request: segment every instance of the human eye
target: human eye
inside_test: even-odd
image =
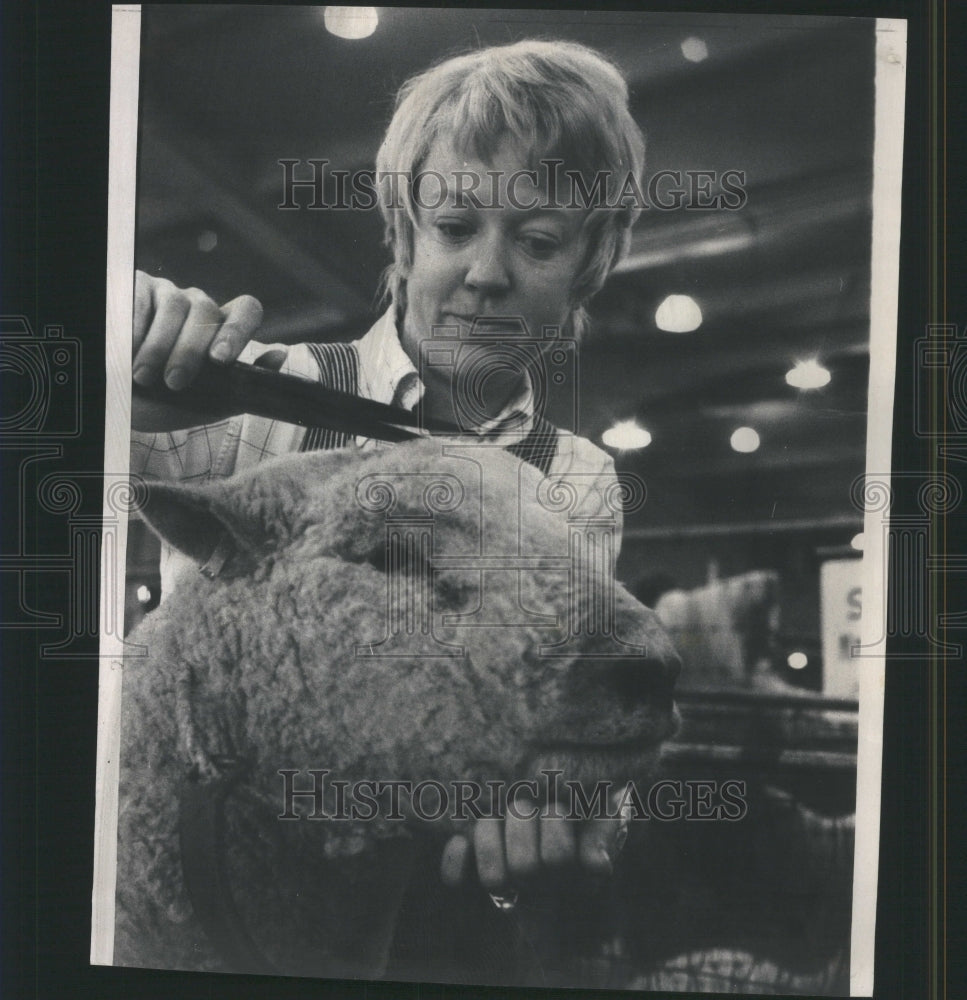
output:
[[[561,245],[561,241],[556,235],[542,231],[522,231],[518,238],[525,251],[535,258],[543,260],[549,259],[557,253]]]
[[[473,227],[467,220],[449,217],[445,217],[434,220],[434,229],[444,240],[455,243],[468,239],[473,233]]]

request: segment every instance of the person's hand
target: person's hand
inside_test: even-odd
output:
[[[468,823],[466,829],[451,836],[445,845],[441,859],[440,874],[444,883],[453,887],[474,876],[484,888],[494,893],[516,889],[543,871],[579,868],[592,875],[609,876],[627,836],[628,818],[593,818],[580,820],[565,817],[560,809],[539,806],[528,798],[517,798],[517,810],[509,810],[503,819],[479,819]]]
[[[136,387],[165,387],[177,391],[190,386],[207,360],[226,365],[235,360],[258,329],[262,319],[262,305],[252,296],[244,295],[220,306],[198,288],[180,289],[170,281],[138,271],[135,276],[134,300],[132,377]],[[175,404],[145,399],[134,392],[132,423],[137,430],[169,430],[187,423]],[[190,422],[208,422],[221,416],[215,409],[201,420],[196,409]]]

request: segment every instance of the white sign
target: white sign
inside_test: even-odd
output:
[[[862,606],[861,591],[863,561],[858,557],[823,562],[820,573],[820,606],[823,666],[822,690],[825,695],[832,697],[857,698],[859,693],[857,670],[858,660],[851,656],[851,647],[861,644],[860,623]]]

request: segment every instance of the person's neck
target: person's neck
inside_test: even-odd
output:
[[[459,426],[466,424],[466,413],[458,413],[454,404],[454,393],[460,391],[460,384],[448,376],[454,374],[454,369],[421,371],[418,342],[414,338],[404,336],[404,311],[397,306],[395,316],[396,327],[401,346],[421,378],[424,392],[420,403],[421,411],[427,418]],[[481,395],[474,402],[473,411],[482,412],[481,423],[498,418],[523,392],[524,388],[520,383],[509,380],[499,382],[497,378],[488,378],[482,388]]]

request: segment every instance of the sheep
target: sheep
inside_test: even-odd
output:
[[[382,814],[371,819],[282,820],[284,771],[297,772],[304,790],[310,768],[350,781],[513,781],[559,768],[562,780],[628,782],[650,776],[678,719],[671,693],[681,664],[657,618],[598,567],[583,578],[614,612],[614,629],[596,627],[574,594],[572,521],[553,494],[566,489],[500,449],[427,440],[375,452],[345,450],[286,456],[206,486],[151,483],[142,513],[155,532],[206,568],[182,575],[175,590],[128,638],[148,655],[127,657],[123,666],[115,964],[205,970],[257,969],[256,954],[273,970],[295,975],[379,977],[386,964],[394,917],[407,882],[408,846],[424,836],[416,826]],[[182,876],[185,788],[202,804],[218,794],[224,831],[225,879],[254,958],[231,960],[207,937]],[[412,527],[406,585],[430,587],[433,605],[410,633],[393,617],[396,598],[418,595],[394,591],[390,532]],[[238,766],[229,794],[218,780],[226,760]],[[457,827],[445,816],[433,826],[439,836]],[[483,547],[502,558],[480,570]],[[432,548],[419,547],[432,513]],[[334,815],[328,786],[325,814]]]
[[[670,634],[694,683],[743,687],[775,687],[779,679],[769,674],[779,623],[779,576],[775,571],[755,570],[730,578],[713,580],[704,586],[693,590],[668,590],[655,603],[655,612]]]

